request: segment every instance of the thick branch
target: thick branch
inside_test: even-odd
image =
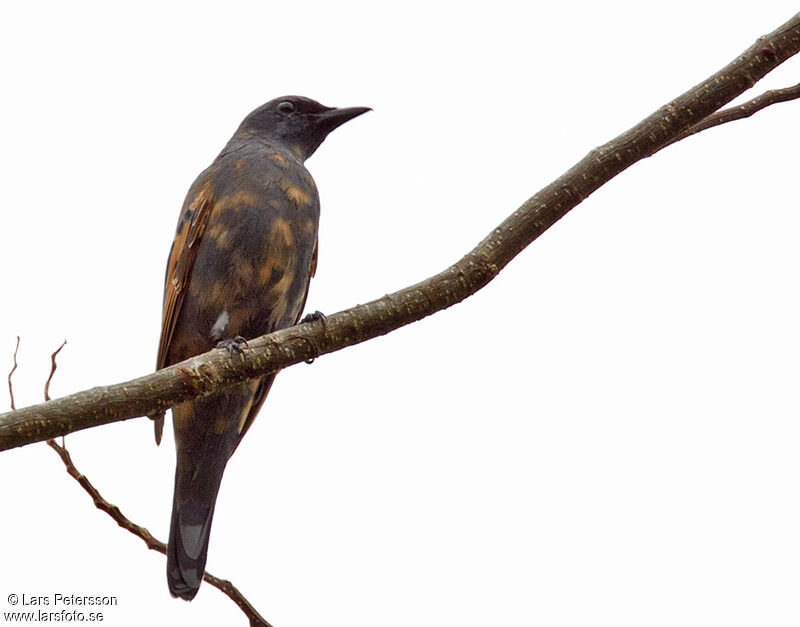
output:
[[[188,398],[204,395],[241,380],[256,377],[382,335],[464,300],[490,282],[513,258],[564,215],[609,180],[643,158],[650,156],[754,85],[761,78],[800,50],[800,13],[776,30],[765,36],[720,71],[666,105],[612,141],[592,151],[565,174],[530,198],[461,260],[434,277],[371,302],[328,316],[327,321],[304,324],[250,341],[243,355],[228,356],[226,351],[216,350],[123,384],[95,388],[0,416],[0,451],[86,428],[144,415],[152,415]]]

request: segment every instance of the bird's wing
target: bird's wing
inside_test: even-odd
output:
[[[190,193],[185,203],[168,259],[165,281],[161,334],[158,351],[156,369],[161,369],[167,365],[167,356],[172,338],[202,237],[214,204],[214,196],[210,184],[201,184],[194,194]],[[163,428],[164,414],[154,419],[156,444],[160,443]]]

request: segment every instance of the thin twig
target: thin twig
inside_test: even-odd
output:
[[[9,373],[7,378],[10,401],[10,406],[12,411],[16,410],[15,404],[15,400],[13,390],[12,380],[12,376],[18,366],[17,361],[17,356],[21,337],[17,336],[15,349],[13,355],[13,366]]]
[[[60,457],[68,474],[76,480],[92,499],[96,507],[107,514],[121,527],[143,540],[149,549],[166,554],[166,544],[156,538],[145,528],[133,522],[124,515],[117,506],[109,502],[103,497],[86,476],[79,472],[75,466],[67,449],[51,438],[47,443]],[[252,627],[272,627],[257,611],[234,585],[230,581],[221,579],[206,572],[203,579],[228,596],[242,611],[247,617]],[[56,357],[67,343],[65,339],[60,347],[51,354],[51,370],[44,388],[44,399],[49,402],[49,387],[57,368]],[[13,408],[13,392],[11,382],[11,376],[16,368],[16,349],[14,355],[14,366],[8,376],[9,389]],[[19,345],[19,337],[17,343],[17,350]]]
[[[166,544],[153,536],[148,529],[133,522],[124,515],[117,506],[109,502],[103,497],[86,476],[79,472],[72,461],[69,451],[53,440],[48,440],[47,443],[60,457],[68,474],[74,478],[89,495],[97,508],[109,515],[118,525],[144,541],[148,549],[166,554]],[[250,622],[251,627],[272,627],[258,612],[232,583],[206,572],[203,579],[228,596],[243,612]]]
[[[671,140],[665,147],[700,132],[719,125],[738,120],[747,118],[759,111],[771,105],[800,98],[800,82],[796,85],[780,89],[769,90],[743,104],[721,110],[705,118]]]
[[[49,387],[53,377],[57,368],[57,364],[56,359],[57,356],[67,343],[67,340],[65,339],[56,351],[51,354],[51,370],[45,384],[44,389],[44,398],[46,402],[51,400],[49,393]]]

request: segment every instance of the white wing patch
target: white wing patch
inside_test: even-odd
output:
[[[221,340],[229,322],[229,314],[227,310],[223,310],[219,315],[212,327],[210,333],[211,338],[215,340]]]

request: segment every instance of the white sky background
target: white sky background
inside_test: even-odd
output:
[[[233,581],[276,627],[360,626],[797,625],[800,620],[800,437],[797,153],[800,103],[795,101],[694,137],[632,167],[580,205],[517,258],[491,285],[464,303],[390,335],[282,372],[252,430],[228,467],[218,503],[208,562],[210,572]],[[52,351],[67,338],[51,393],[57,396],[146,374],[153,368],[159,332],[164,266],[181,203],[193,178],[210,163],[249,110],[276,96],[298,92],[334,106],[373,106],[374,111],[335,131],[308,164],[322,197],[320,260],[307,307],[331,313],[417,282],[459,258],[523,201],[586,154],[711,74],[797,11],[796,2],[679,1],[652,9],[633,2],[492,3],[485,8],[412,2],[387,10],[370,3],[139,3],[126,9],[107,3],[5,3],[0,11],[2,181],[0,367],[4,380],[17,333],[22,336],[15,386],[18,406],[39,402]],[[105,625],[246,624],[230,600],[206,583],[192,604],[170,599],[163,559],[99,512],[45,444],[0,453],[0,613],[11,610],[7,595],[116,594],[120,605],[106,610]],[[137,419],[75,434],[65,440],[78,468],[132,519],[167,540],[175,458],[171,432],[156,449],[149,420]],[[800,81],[800,62],[788,62],[751,93]]]

